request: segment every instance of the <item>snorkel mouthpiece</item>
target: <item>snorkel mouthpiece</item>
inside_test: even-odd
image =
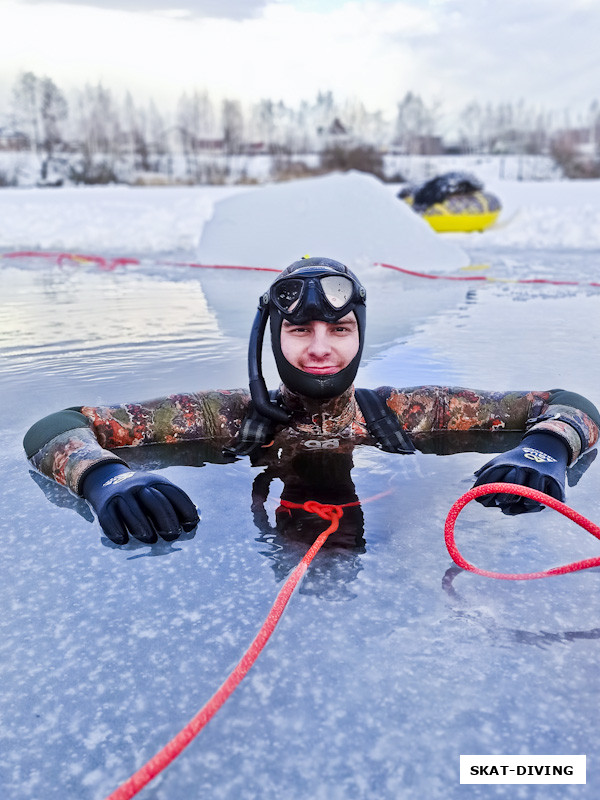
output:
[[[284,424],[289,422],[289,416],[281,407],[271,402],[262,373],[262,348],[267,318],[270,322],[272,349],[279,374],[284,384],[295,393],[316,399],[326,399],[339,396],[350,387],[356,375],[363,350],[366,318],[366,291],[356,276],[342,263],[326,258],[303,258],[286,268],[261,297],[251,333],[248,355],[250,390],[253,402],[261,414]],[[293,324],[304,324],[313,320],[335,323],[351,312],[356,316],[359,335],[359,345],[356,355],[346,367],[334,374],[317,375],[299,370],[287,361],[281,349],[281,328],[284,319]]]

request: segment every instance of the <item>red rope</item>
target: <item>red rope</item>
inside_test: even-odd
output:
[[[455,543],[454,528],[458,516],[464,507],[474,499],[485,495],[497,493],[514,494],[526,497],[552,508],[575,522],[594,536],[600,540],[600,527],[592,522],[582,515],[565,504],[542,492],[520,485],[500,482],[476,486],[464,494],[456,501],[449,511],[445,524],[445,540],[448,551],[454,561],[459,567],[485,577],[508,580],[528,580],[557,575],[561,575],[593,567],[600,566],[600,557],[595,557],[546,570],[528,573],[500,573],[481,569],[466,561],[459,551]]]
[[[101,269],[110,271],[119,266],[136,265],[143,264],[140,260],[133,258],[110,258],[101,256],[64,252],[26,251],[17,251],[0,254],[0,258],[10,258],[37,257],[55,260],[60,266],[68,262],[85,262],[95,264]],[[400,272],[407,275],[432,280],[494,282],[501,282],[525,284],[542,284],[575,286],[582,285],[600,287],[600,282],[583,283],[578,281],[564,281],[539,278],[525,279],[499,279],[487,276],[459,276],[430,274],[404,268],[399,266],[375,261],[375,265]],[[252,266],[213,264],[205,264],[194,262],[181,262],[156,260],[152,263],[168,266],[176,266],[192,268],[270,272],[279,273],[280,269],[257,266]]]
[[[1,258],[28,258],[35,257],[55,260],[58,266],[63,266],[69,262],[78,264],[87,263],[96,265],[99,269],[107,271],[113,271],[117,266],[140,265],[141,263],[138,259],[121,257],[117,258],[106,258],[102,256],[76,253],[64,252],[26,251],[18,251],[2,254]]]
[[[330,534],[336,531],[343,513],[343,507],[358,504],[357,502],[342,505],[322,504],[316,501],[309,501],[303,504],[296,504],[281,500],[282,505],[289,508],[302,508],[309,513],[313,513],[330,522],[329,527],[321,533],[288,578],[279,593],[265,621],[244,655],[222,685],[185,727],[152,758],[109,796],[105,800],[129,800],[171,763],[208,723],[234,691],[250,669],[266,644],[277,624],[293,592],[314,558]]]
[[[378,262],[376,265],[403,273],[407,275],[433,280],[464,281],[474,281],[503,282],[525,284],[575,285],[600,286],[598,282],[583,283],[578,281],[564,281],[539,278],[527,279],[501,279],[485,276],[463,276],[441,275],[430,274],[407,269],[386,263]]]
[[[68,263],[85,263],[94,264],[103,270],[111,271],[120,266],[135,265],[141,265],[143,261],[133,258],[111,258],[102,256],[65,252],[25,251],[18,251],[0,254],[0,258],[27,258],[36,257],[54,260],[60,267]],[[272,272],[279,273],[280,269],[274,268],[252,266],[204,264],[193,262],[153,261],[153,263],[168,266],[176,266],[192,268]]]

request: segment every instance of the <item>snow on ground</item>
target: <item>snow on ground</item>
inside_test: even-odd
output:
[[[503,181],[497,180],[488,182],[485,187],[501,198],[503,209],[497,225],[480,235],[481,244],[492,247],[555,248],[594,249],[600,248],[600,181],[558,181],[536,182]]]
[[[178,252],[196,258],[203,227],[211,219],[217,201],[242,193],[268,191],[243,187],[164,187],[138,188],[121,186],[51,189],[0,189],[0,250],[50,249],[130,255],[137,254],[153,255]],[[600,181],[531,181],[501,180],[497,177],[486,181],[486,188],[498,195],[504,205],[497,226],[482,234],[447,234],[436,237],[466,249],[515,247],[535,249],[552,248],[573,248],[591,250],[600,248]],[[255,229],[257,249],[268,259],[274,232],[264,221]],[[419,242],[425,259],[430,246],[423,237]],[[418,226],[410,227],[411,242],[404,243],[406,248],[411,247],[413,234],[416,242]],[[394,197],[398,186],[387,184],[383,188]],[[309,185],[305,180],[293,183],[300,188]],[[337,210],[343,214],[346,200]],[[397,241],[393,231],[389,241]],[[404,225],[406,217],[398,215]],[[254,243],[246,241],[249,250]],[[402,234],[409,230],[403,226]]]
[[[215,202],[233,192],[241,192],[243,188],[203,187],[181,187],[139,188],[119,185],[101,187],[0,189],[0,249],[45,249],[100,253],[152,254],[177,251],[194,252],[204,223],[211,215]]]

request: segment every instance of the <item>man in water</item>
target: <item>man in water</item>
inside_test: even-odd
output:
[[[211,441],[233,455],[277,452],[282,444],[298,454],[317,450],[348,454],[356,444],[371,444],[392,452],[409,453],[437,432],[516,431],[523,434],[519,445],[493,458],[477,471],[477,484],[506,481],[538,489],[563,500],[567,468],[596,443],[600,426],[600,413],[588,399],[566,390],[493,392],[434,386],[403,389],[384,386],[372,391],[355,389],[353,383],[361,358],[365,338],[366,292],[357,277],[344,265],[327,258],[304,258],[287,267],[261,297],[249,344],[250,390],[205,391],[162,398],[148,402],[96,407],[84,406],[62,410],[35,423],[25,435],[24,446],[31,464],[43,474],[89,501],[106,535],[117,544],[126,544],[130,535],[143,542],[170,541],[195,527],[199,520],[196,506],[182,490],[157,473],[131,470],[112,450],[120,447],[199,440]],[[269,321],[273,352],[282,383],[278,392],[268,392],[261,372],[262,337]],[[541,505],[517,495],[493,494],[479,499],[485,506],[495,506],[509,514],[541,510]]]

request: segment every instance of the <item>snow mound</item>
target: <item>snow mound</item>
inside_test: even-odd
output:
[[[456,243],[443,240],[417,215],[407,206],[394,197],[386,186],[374,177],[359,172],[349,172],[273,185],[226,198],[215,204],[213,217],[204,225],[199,245],[198,258],[202,263],[259,266],[281,269],[306,254],[330,257],[352,266],[376,262],[385,262],[411,269],[449,272],[468,265],[469,257]]]
[[[503,211],[497,224],[481,234],[479,241],[486,246],[540,249],[558,249],[597,250],[600,246],[600,181],[594,180],[536,181],[538,182],[496,181],[490,189],[502,199]]]

